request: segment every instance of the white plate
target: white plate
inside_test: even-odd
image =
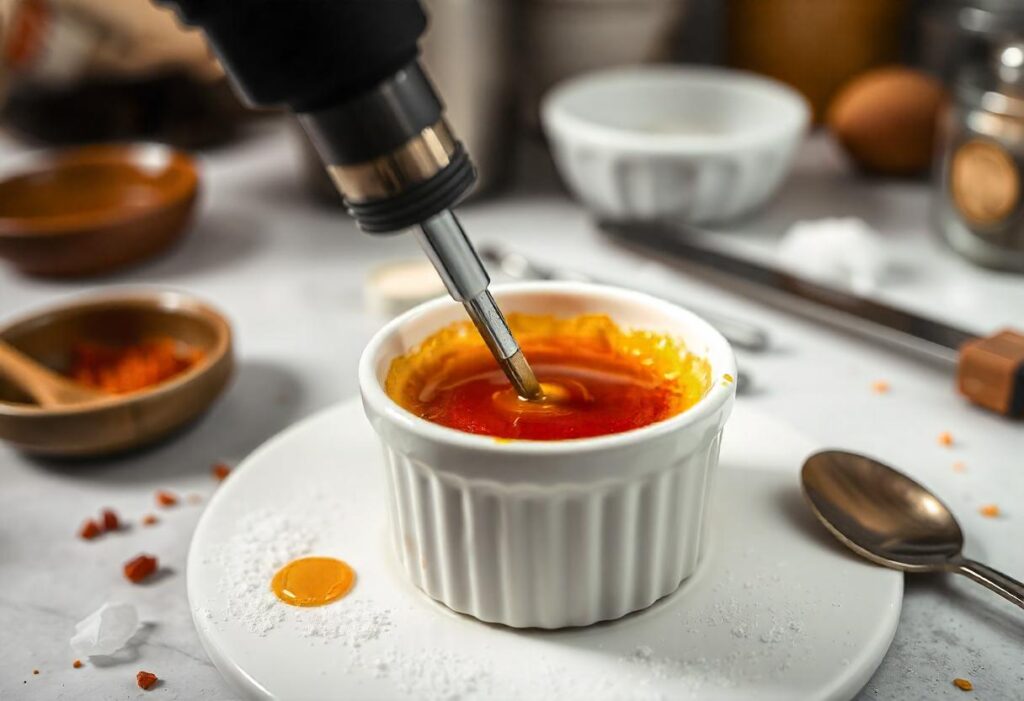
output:
[[[290,699],[389,699],[558,698],[844,699],[852,697],[874,672],[893,638],[901,607],[903,575],[864,563],[846,552],[810,517],[799,493],[797,469],[814,446],[791,429],[739,404],[726,428],[707,553],[696,575],[648,610],[609,623],[563,631],[515,630],[454,614],[405,582],[387,537],[381,450],[355,399],[304,420],[262,446],[233,473],[211,501],[196,530],[188,557],[187,588],[198,633],[209,655],[226,679],[248,697]],[[267,588],[277,566],[306,552],[340,557],[357,569],[358,581],[350,596],[326,607],[302,609],[279,604]]]

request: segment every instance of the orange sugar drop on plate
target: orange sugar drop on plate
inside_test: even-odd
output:
[[[277,571],[271,582],[272,592],[283,602],[293,606],[308,607],[321,606],[337,600],[348,594],[354,585],[356,576],[354,570],[344,561],[328,557],[304,557],[290,562]]]
[[[948,431],[944,431],[939,434],[937,441],[940,445],[944,446],[949,447],[953,445],[954,441],[952,434]]]
[[[987,518],[996,518],[1000,516],[1000,510],[997,504],[987,504],[979,508],[979,514]]]

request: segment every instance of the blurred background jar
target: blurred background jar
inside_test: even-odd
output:
[[[171,11],[144,0],[0,0],[0,70],[6,91],[3,113],[4,122],[20,136],[38,141],[61,144],[117,140],[153,140],[189,148],[219,144],[233,137],[246,112],[232,94],[222,71],[198,32],[181,28]]]
[[[1024,202],[1022,180],[1024,173],[1024,41],[1014,41],[998,47],[991,62],[969,67],[962,72],[957,82],[954,102],[944,117],[941,130],[943,154],[936,177],[933,205],[936,226],[946,242],[957,252],[976,263],[993,268],[1024,271]]]
[[[916,28],[912,51],[912,59],[915,64],[950,83],[955,81],[958,71],[967,65],[988,60],[994,47],[1024,35],[1024,3],[1020,0],[918,0]]]
[[[868,69],[898,61],[902,54],[908,3],[904,0],[728,0],[726,24],[726,58],[730,65],[773,77],[792,86],[803,94],[811,104],[816,122],[821,122],[833,97],[844,83]]]

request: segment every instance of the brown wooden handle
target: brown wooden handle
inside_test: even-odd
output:
[[[1007,416],[1020,417],[1024,414],[1024,333],[1005,328],[993,336],[971,340],[961,346],[957,374],[959,391],[976,404]]]

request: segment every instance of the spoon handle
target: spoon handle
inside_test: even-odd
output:
[[[966,558],[956,563],[956,572],[969,578],[1002,596],[1024,609],[1024,584],[1000,572],[981,563]]]

